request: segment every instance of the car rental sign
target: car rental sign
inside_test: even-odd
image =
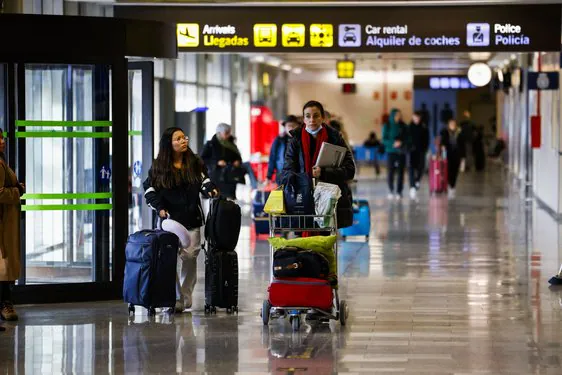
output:
[[[556,4],[537,5],[428,6],[377,7],[373,6],[254,6],[249,7],[233,6],[116,7],[116,17],[152,19],[175,23],[177,28],[177,42],[181,51],[215,52],[256,52],[260,51],[283,52],[426,52],[507,51],[520,52],[543,51],[559,51],[561,43],[561,4]]]

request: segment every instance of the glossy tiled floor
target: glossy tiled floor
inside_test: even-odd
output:
[[[241,299],[239,316],[228,316],[223,312],[207,318],[202,311],[202,272],[198,283],[194,312],[173,317],[161,314],[151,321],[140,310],[131,322],[122,302],[111,302],[46,306],[20,306],[21,322],[6,325],[9,331],[0,334],[0,373],[14,374],[37,373],[219,373],[330,374],[334,373],[401,374],[561,374],[562,322],[562,293],[548,289],[547,279],[559,268],[559,226],[543,211],[525,205],[515,187],[497,171],[494,176],[462,176],[457,199],[428,198],[427,190],[422,191],[419,202],[390,203],[385,200],[386,190],[383,181],[361,180],[357,196],[370,198],[373,224],[369,243],[360,240],[342,244],[339,258],[343,296],[350,302],[350,323],[344,328],[334,321],[329,325],[303,325],[299,333],[292,333],[287,321],[276,321],[264,328],[258,315],[268,282],[269,252],[263,240],[255,241],[248,226],[244,227],[239,247]]]

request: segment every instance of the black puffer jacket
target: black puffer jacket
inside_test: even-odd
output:
[[[342,196],[339,200],[337,206],[337,220],[338,228],[350,227],[353,223],[352,193],[347,183],[354,178],[356,169],[352,154],[342,136],[338,131],[328,126],[324,125],[328,133],[328,143],[348,148],[348,150],[340,167],[329,167],[323,168],[319,180],[320,181],[338,185],[341,190]],[[305,172],[304,154],[302,144],[302,127],[291,132],[292,137],[287,146],[282,176],[282,183],[287,184],[292,172],[301,173]]]
[[[158,213],[162,210],[167,210],[172,219],[179,222],[188,229],[193,229],[201,227],[204,223],[204,216],[201,204],[200,192],[207,196],[209,192],[216,188],[209,178],[206,169],[202,164],[203,170],[201,178],[201,183],[195,184],[184,183],[176,187],[168,189],[156,189],[152,183],[152,170],[149,171],[149,175],[143,184],[145,191],[144,195],[148,206]]]

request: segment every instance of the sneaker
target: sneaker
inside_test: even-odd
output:
[[[192,296],[188,295],[186,295],[184,299],[184,308],[187,309],[191,309],[192,305]]]
[[[11,301],[8,301],[4,302],[0,311],[0,317],[2,320],[9,321],[16,321],[19,319],[18,315],[15,310],[13,305]]]
[[[451,198],[455,198],[456,196],[456,192],[454,188],[450,188],[448,191],[448,197]]]
[[[393,193],[389,193],[387,197],[389,200],[393,200],[395,199],[395,195]]]
[[[416,182],[415,185],[415,187],[418,191],[420,188],[420,182]]]
[[[184,304],[182,301],[178,300],[176,300],[175,307],[173,308],[169,308],[167,309],[167,313],[171,314],[174,313],[182,313],[184,309]]]
[[[395,196],[395,200],[397,201],[401,201],[402,197],[402,195],[400,194],[396,194]]]
[[[412,187],[410,190],[410,197],[411,199],[415,199],[417,194],[417,191],[415,187]]]

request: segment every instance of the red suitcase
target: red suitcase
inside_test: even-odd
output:
[[[429,175],[430,193],[443,193],[447,192],[448,188],[448,168],[447,159],[443,159],[438,157],[432,157],[430,162]]]
[[[269,300],[272,306],[277,307],[304,307],[317,308],[325,310],[331,310],[333,298],[332,289],[329,280],[309,278],[276,278],[271,283],[268,289],[269,295]]]

